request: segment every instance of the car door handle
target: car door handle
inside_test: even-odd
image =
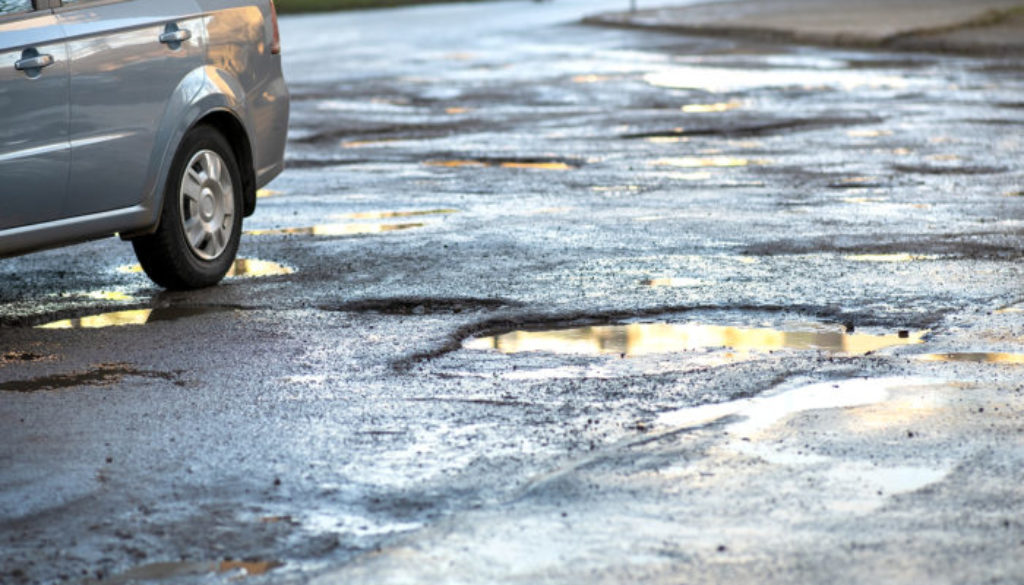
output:
[[[159,38],[160,43],[168,44],[181,43],[188,40],[192,37],[192,33],[188,30],[180,29],[162,33]]]
[[[18,60],[15,64],[15,69],[19,71],[25,71],[38,70],[53,65],[55,61],[53,56],[48,54],[44,54],[25,58]]]

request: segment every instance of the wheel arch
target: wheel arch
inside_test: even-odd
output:
[[[209,125],[221,132],[231,145],[242,173],[243,203],[243,216],[251,216],[255,209],[257,182],[251,134],[245,124],[242,112],[246,112],[246,95],[239,80],[210,65],[193,71],[183,79],[169,101],[157,133],[157,143],[164,147],[154,149],[150,165],[150,181],[140,207],[142,220],[136,229],[120,232],[123,240],[153,233],[159,224],[164,190],[173,158],[188,133],[200,125]]]

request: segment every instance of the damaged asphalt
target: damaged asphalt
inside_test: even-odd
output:
[[[560,0],[552,3],[492,2],[282,18],[286,72],[294,98],[287,171],[264,191],[241,243],[239,271],[216,288],[188,293],[161,292],[133,267],[130,247],[113,239],[0,261],[0,583],[367,583],[865,583],[1019,583],[1024,577],[1024,391],[1023,196],[1024,67],[1014,58],[811,47],[583,26],[583,15],[622,8],[622,2]]]

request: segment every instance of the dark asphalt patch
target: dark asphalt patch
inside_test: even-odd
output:
[[[1009,169],[1006,167],[1002,167],[978,165],[924,165],[896,164],[891,166],[892,170],[902,173],[933,175],[981,175],[1007,173]]]
[[[873,125],[883,123],[884,118],[871,116],[860,118],[817,118],[784,120],[760,123],[697,127],[675,128],[668,130],[622,134],[619,138],[628,139],[641,139],[687,137],[717,137],[732,138],[755,137],[792,132],[807,131],[861,125]]]
[[[95,369],[85,372],[58,374],[27,380],[19,380],[0,383],[0,391],[5,392],[30,393],[42,391],[52,391],[83,387],[102,387],[116,385],[129,376],[177,382],[177,377],[174,373],[140,370],[126,364],[100,364]]]

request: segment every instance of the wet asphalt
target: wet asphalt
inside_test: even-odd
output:
[[[247,583],[1019,583],[1024,580],[1024,242],[1024,66],[1012,59],[833,50],[596,28],[573,24],[586,14],[625,7],[625,2],[562,1],[542,3],[514,1],[283,18],[285,64],[294,102],[286,172],[264,191],[241,243],[239,273],[212,290],[163,293],[133,269],[130,246],[113,239],[0,261],[0,583],[226,583],[245,575]]]

